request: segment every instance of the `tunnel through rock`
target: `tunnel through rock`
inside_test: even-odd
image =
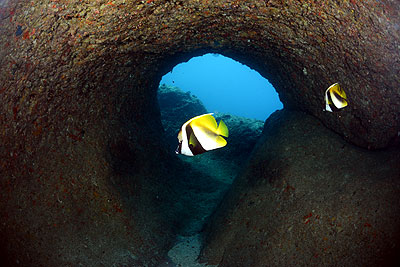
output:
[[[278,96],[269,82],[253,70],[238,62],[218,54],[205,54],[204,56],[193,58],[186,63],[179,64],[161,80],[158,92],[158,100],[164,132],[165,141],[171,154],[175,151],[178,144],[177,134],[183,124],[190,119],[199,115],[212,112],[217,121],[223,120],[229,129],[228,143],[225,147],[192,157],[181,155],[177,158],[186,163],[186,167],[181,170],[182,177],[196,176],[187,182],[192,183],[179,191],[185,191],[188,196],[183,202],[190,203],[194,209],[188,212],[186,218],[187,225],[183,227],[183,231],[179,234],[192,235],[199,232],[206,219],[214,209],[233,180],[247,162],[253,148],[261,134],[264,121],[255,119],[246,118],[246,115],[238,116],[236,114],[252,114],[253,117],[264,118],[281,106]],[[197,175],[187,175],[193,170],[197,171]],[[209,109],[205,108],[204,101],[209,105]],[[183,87],[187,92],[181,90],[178,85]],[[223,112],[215,112],[216,108]],[[193,94],[200,94],[201,98]],[[186,205],[189,210],[190,205]]]
[[[154,266],[161,262],[171,246],[183,209],[173,204],[182,194],[175,188],[181,165],[174,160],[160,140],[162,129],[157,100],[157,80],[175,65],[205,51],[219,53],[235,58],[256,70],[270,81],[279,93],[286,109],[301,110],[317,118],[332,131],[337,132],[349,142],[370,149],[390,147],[398,143],[400,95],[398,90],[399,70],[398,45],[399,6],[396,0],[372,1],[269,1],[124,1],[0,1],[0,135],[2,141],[0,171],[1,254],[4,264],[58,266],[62,265],[109,266],[115,265]],[[338,210],[352,218],[351,209],[341,209],[343,202],[331,202],[332,214],[326,207],[317,210],[324,213],[324,227],[314,232],[288,226],[307,250],[299,250],[299,262],[308,263],[317,255],[312,253],[314,241],[322,242],[317,259],[322,262],[337,259],[346,259],[352,266],[357,260],[351,255],[364,255],[363,247],[347,247],[358,234],[366,240],[374,240],[375,250],[369,248],[366,259],[381,259],[396,248],[397,195],[397,156],[378,165],[391,179],[383,180],[385,190],[375,190],[370,179],[368,190],[364,190],[361,177],[353,183],[359,190],[342,190],[341,199],[353,204],[364,203],[360,211],[367,221],[356,221],[360,232],[352,231],[352,223],[330,229],[328,223]],[[272,246],[269,254],[252,254],[261,229],[250,228],[251,235],[243,235],[239,228],[229,232],[229,217],[219,212],[215,221],[227,226],[222,237],[209,234],[207,256],[217,263],[222,259],[226,266],[232,266],[239,248],[241,260],[252,259],[262,263],[265,258],[285,259],[277,241],[284,233],[278,229],[267,244]],[[244,213],[246,205],[255,209],[258,199],[247,199],[249,189],[238,182],[232,189],[231,198],[224,199],[225,214],[235,215],[235,199],[239,199],[240,212],[249,222],[234,217],[235,225],[252,227],[257,215]],[[334,82],[340,82],[348,93],[351,105],[339,114],[323,113],[323,91]],[[272,174],[278,183],[270,189],[275,193],[288,188],[286,195],[272,195],[290,202],[293,191],[279,176],[279,165],[285,158],[266,163],[261,156],[255,162],[255,174]],[[318,239],[325,230],[342,237],[332,251],[324,254],[323,239]],[[311,198],[309,213],[285,213],[289,219],[297,219],[303,227],[313,225],[301,223],[312,210],[318,198]],[[225,245],[235,233],[246,240],[246,249]],[[385,253],[377,247],[388,236],[394,237]],[[377,214],[369,211],[366,204],[376,205]],[[302,234],[313,234],[314,239],[301,240]],[[270,170],[259,166],[258,162],[265,162]],[[334,186],[325,193],[335,194]],[[253,186],[261,181],[249,179]],[[271,221],[274,227],[281,225],[278,221]],[[270,151],[286,149],[281,145]],[[312,123],[322,131],[322,125]]]
[[[217,121],[223,120],[229,129],[228,145],[222,148],[192,157],[176,154],[177,160],[181,161],[181,168],[177,173],[179,181],[175,186],[181,194],[174,204],[182,207],[182,218],[176,232],[176,243],[168,254],[174,263],[183,266],[195,266],[197,257],[200,251],[201,230],[208,219],[219,203],[237,175],[246,164],[250,156],[252,150],[261,134],[263,126],[263,121],[236,116],[224,113],[213,114]],[[200,100],[195,96],[178,88],[161,84],[158,91],[158,98],[161,114],[161,119],[164,129],[164,139],[170,153],[175,154],[175,150],[178,143],[177,138],[177,133],[183,123],[189,119],[200,114],[204,114],[208,112]]]
[[[185,202],[194,202],[193,204],[205,209],[206,213],[194,210],[190,213],[202,219],[197,223],[196,230],[191,230],[192,234],[199,231],[202,224],[218,203],[224,193],[240,170],[244,167],[257,140],[260,136],[263,125],[263,121],[236,116],[225,113],[217,113],[213,115],[217,121],[223,120],[229,129],[228,144],[222,148],[192,157],[181,155],[175,155],[179,161],[186,162],[180,171],[182,177],[189,177],[187,183],[187,189],[181,189],[181,191],[187,191],[188,198]],[[195,96],[183,91],[176,87],[168,86],[164,84],[159,86],[158,98],[161,114],[161,119],[164,130],[163,137],[170,154],[174,154],[178,143],[177,134],[183,123],[194,117],[208,112],[200,100]],[[196,199],[193,195],[197,195],[204,200]],[[194,170],[197,174],[189,174]],[[205,193],[203,197],[200,194]],[[200,202],[206,202],[202,205]]]

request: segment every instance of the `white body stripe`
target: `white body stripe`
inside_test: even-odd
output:
[[[342,102],[338,99],[334,93],[335,92],[330,91],[330,93],[331,99],[336,108],[338,108],[338,109],[343,107],[343,106]]]
[[[216,140],[219,135],[209,131],[203,131],[205,130],[200,127],[194,126],[192,126],[193,131],[197,139],[203,148],[208,151],[211,150],[213,150],[222,147],[222,146],[218,144]]]
[[[330,107],[328,103],[329,103],[328,92],[329,94],[329,90],[330,86],[325,92],[325,98],[326,106],[325,110],[331,112],[332,112],[332,109]]]
[[[186,130],[186,126],[194,119],[198,117],[200,116],[198,116],[196,117],[191,119],[182,125],[181,132],[182,130],[182,139],[181,154],[188,156],[194,156],[192,152],[189,147],[189,142]]]

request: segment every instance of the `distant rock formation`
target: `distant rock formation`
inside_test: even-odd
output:
[[[158,93],[158,101],[160,109],[162,123],[164,130],[164,135],[166,138],[169,148],[175,150],[178,144],[177,135],[183,123],[195,116],[207,113],[206,109],[200,100],[189,92],[183,92],[180,88],[163,84],[159,86]]]
[[[222,113],[215,113],[214,116],[218,122],[222,119],[228,127],[229,131],[228,143],[226,147],[200,155],[196,156],[197,160],[193,160],[197,166],[200,158],[204,161],[214,160],[217,162],[210,162],[210,164],[218,164],[218,169],[225,168],[225,173],[229,173],[229,178],[223,177],[224,181],[230,183],[234,177],[247,160],[261,134],[264,122],[257,120],[228,114]],[[178,143],[177,138],[177,134],[183,123],[195,116],[207,113],[208,112],[200,100],[189,92],[184,92],[177,87],[169,86],[164,84],[159,86],[158,98],[161,114],[161,118],[164,129],[165,136],[168,146],[171,151],[175,150]],[[191,162],[191,157],[179,156],[187,162]]]

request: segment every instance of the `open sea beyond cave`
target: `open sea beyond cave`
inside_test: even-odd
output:
[[[199,57],[195,57],[186,62],[176,65],[171,72],[164,75],[160,83],[178,87],[185,92],[189,91],[198,97],[209,112],[221,112],[244,117],[258,119],[264,121],[275,110],[283,108],[278,95],[271,83],[256,71],[241,63],[223,55],[210,53]]]

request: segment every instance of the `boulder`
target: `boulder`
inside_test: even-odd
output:
[[[397,266],[400,260],[400,151],[393,149],[372,152],[347,143],[338,135],[327,129],[315,118],[302,112],[286,111],[277,111],[267,120],[262,136],[243,173],[237,178],[205,228],[205,242],[202,252],[202,261],[222,267],[227,266]]]
[[[203,114],[208,113],[202,102],[195,96],[188,92],[183,92],[180,88],[163,84],[159,86],[158,93],[158,102],[160,109],[162,123],[167,144],[171,151],[175,151],[178,144],[177,135],[183,124],[190,119],[196,116]]]

